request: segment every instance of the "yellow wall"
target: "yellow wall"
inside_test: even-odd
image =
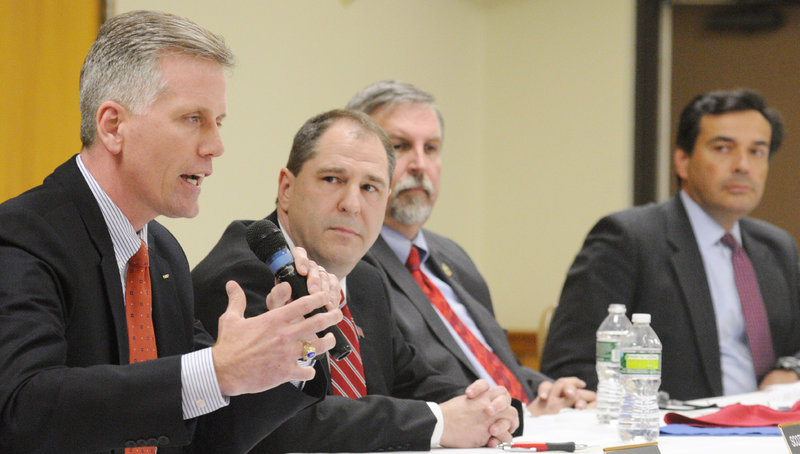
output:
[[[0,74],[3,100],[0,104],[0,167],[2,174],[0,181],[0,202],[38,184],[57,165],[80,150],[78,95],[79,71],[84,58],[96,35],[100,20],[100,1],[40,0],[0,0],[0,28],[2,35],[0,42],[0,59],[4,67]]]
[[[472,255],[490,283],[500,323],[510,329],[535,329],[542,309],[556,300],[567,268],[591,224],[603,213],[631,205],[634,48],[634,0],[323,0],[198,2],[194,0],[115,0],[116,12],[134,9],[160,9],[184,15],[224,36],[239,59],[228,85],[229,115],[223,131],[227,152],[215,165],[215,174],[204,182],[200,216],[192,220],[162,220],[182,243],[193,266],[211,249],[231,219],[262,217],[272,210],[279,170],[285,163],[292,137],[303,121],[315,113],[343,105],[360,88],[379,79],[395,78],[411,82],[435,94],[446,121],[442,193],[428,228],[454,237]]]

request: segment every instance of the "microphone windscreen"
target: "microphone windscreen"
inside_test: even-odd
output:
[[[280,250],[287,247],[286,241],[278,226],[266,219],[262,219],[253,223],[247,228],[246,235],[247,242],[250,248],[261,261],[267,262],[270,257]]]

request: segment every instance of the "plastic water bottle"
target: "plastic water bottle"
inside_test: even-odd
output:
[[[622,304],[611,304],[608,308],[608,315],[601,324],[596,333],[596,370],[598,379],[596,412],[599,423],[607,423],[618,418],[622,395],[622,387],[619,377],[620,362],[618,344],[630,329],[631,323],[626,316],[626,306]]]
[[[658,438],[660,415],[657,400],[658,389],[661,381],[661,356],[662,346],[658,337],[650,326],[650,314],[637,313],[632,315],[633,326],[619,344],[620,354],[620,377],[623,388],[623,395],[619,417],[619,435],[623,441],[653,441]]]

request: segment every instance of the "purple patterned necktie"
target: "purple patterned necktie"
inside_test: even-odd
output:
[[[775,358],[772,339],[766,311],[752,264],[744,250],[730,233],[726,233],[721,239],[722,243],[732,250],[732,261],[736,286],[738,291],[745,324],[757,382],[761,380],[774,366]]]

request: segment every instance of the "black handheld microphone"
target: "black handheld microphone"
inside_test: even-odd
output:
[[[246,236],[249,247],[260,260],[266,263],[275,277],[281,282],[288,282],[292,290],[292,300],[308,295],[307,278],[298,274],[294,263],[294,259],[289,249],[282,232],[275,224],[268,220],[264,219],[252,223],[247,229]],[[330,355],[337,360],[344,359],[352,350],[352,346],[338,327],[333,325],[318,333],[319,338],[329,332],[334,335],[336,342],[335,346],[329,350]],[[326,308],[319,308],[305,315],[306,318],[321,312],[326,312]]]

